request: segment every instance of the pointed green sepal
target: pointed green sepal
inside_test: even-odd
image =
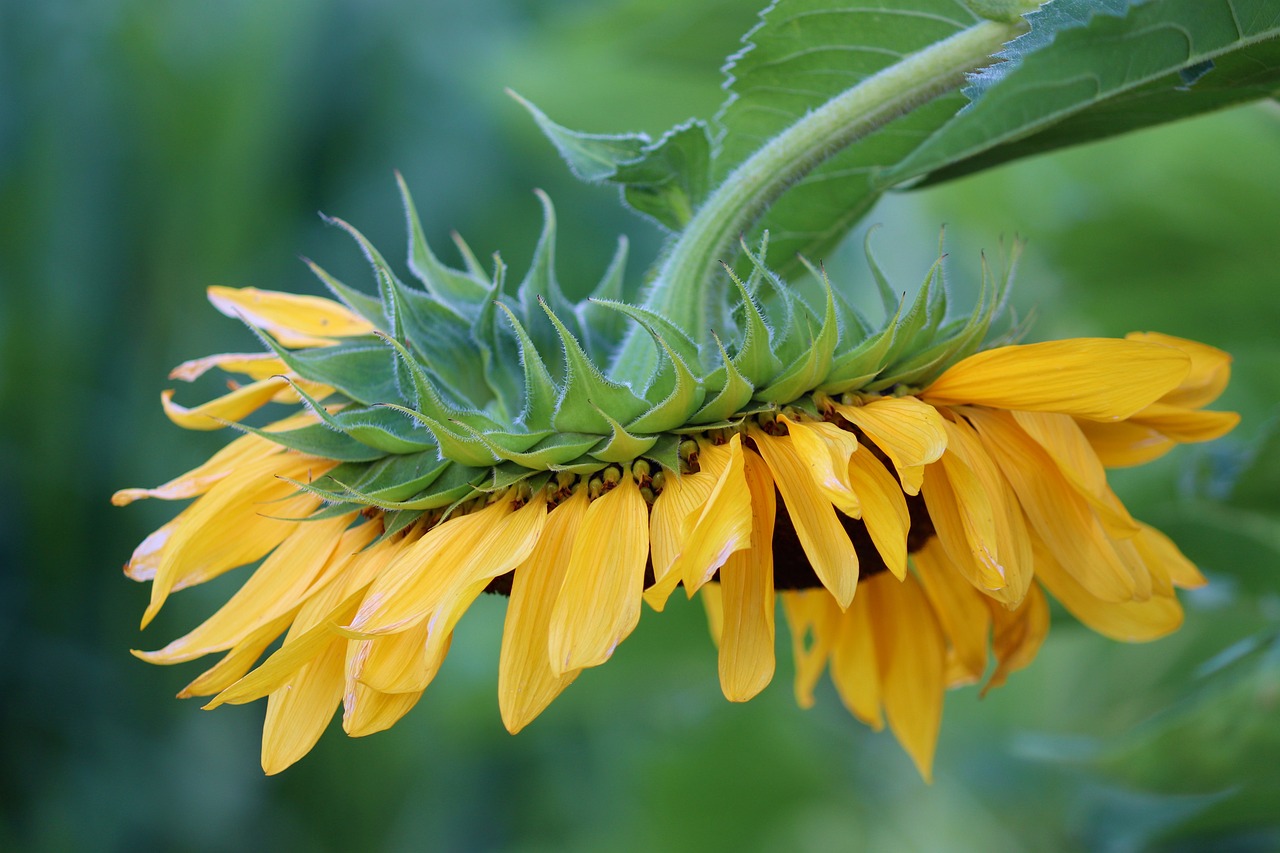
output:
[[[504,303],[497,301],[495,305],[505,313],[516,336],[520,351],[520,359],[524,374],[524,390],[522,411],[518,421],[532,428],[550,427],[561,392],[552,379],[549,370],[525,329],[513,311]]]
[[[741,300],[739,307],[743,314],[742,342],[732,362],[736,372],[745,378],[754,388],[767,384],[784,366],[770,347],[771,331],[754,297],[746,285],[726,263],[724,267],[739,292]]]
[[[566,361],[566,379],[553,421],[555,428],[563,431],[607,435],[612,431],[609,422],[599,414],[596,406],[610,413],[611,417],[621,422],[631,422],[649,407],[625,385],[608,380],[585,354],[578,342],[550,308],[543,302],[541,307],[554,326],[563,344]]]
[[[716,389],[715,396],[687,420],[692,424],[711,423],[727,419],[748,403],[754,392],[754,386],[736,367],[733,360],[729,357],[720,340],[713,332],[713,337],[719,350],[724,365],[705,379],[708,393]]]
[[[839,325],[837,319],[833,292],[824,272],[822,280],[825,289],[826,307],[821,327],[803,356],[771,384],[755,393],[754,399],[780,404],[788,403],[813,389],[830,373],[839,335]]]
[[[404,208],[409,242],[408,265],[411,271],[437,300],[447,303],[457,309],[478,305],[488,294],[482,277],[478,280],[474,276],[447,267],[435,256],[426,240],[417,211],[403,176],[397,170],[396,177]]]
[[[590,452],[590,455],[602,461],[611,463],[620,462],[629,462],[638,458],[651,448],[656,440],[656,435],[638,436],[632,434],[615,419],[609,416],[608,413],[597,407],[597,411],[610,425],[612,433],[604,442]]]

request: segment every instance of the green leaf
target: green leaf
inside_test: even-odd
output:
[[[884,180],[895,182],[938,171],[937,180],[969,173],[1020,156],[1095,139],[1274,94],[1280,84],[1280,47],[1273,41],[1280,32],[1280,6],[1271,0],[1151,0],[1141,3],[1113,0],[1056,0],[1026,17],[1033,29],[1009,44],[1002,63],[977,76],[966,92],[974,101],[907,158],[886,172]]]

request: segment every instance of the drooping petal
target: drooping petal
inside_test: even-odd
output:
[[[348,659],[348,677],[380,693],[389,694],[419,693],[426,689],[437,674],[447,652],[450,636],[428,648],[428,625],[423,621],[397,633],[351,642],[352,651]]]
[[[1196,566],[1185,556],[1171,539],[1159,530],[1140,522],[1141,531],[1135,542],[1144,559],[1150,564],[1159,565],[1175,586],[1183,588],[1200,588],[1208,582]]]
[[[742,702],[754,697],[770,682],[775,670],[775,601],[772,542],[776,508],[774,485],[764,461],[751,450],[743,452],[746,490],[749,494],[751,520],[749,547],[731,553],[720,571],[722,629],[719,647],[719,673],[723,693],[729,701]]]
[[[362,737],[388,729],[397,722],[415,706],[422,696],[422,692],[384,693],[354,680],[348,676],[345,683],[343,698],[344,711],[342,724],[345,732],[352,737]],[[353,651],[359,643],[347,643],[347,667],[349,672]]]
[[[1049,630],[1049,609],[1043,594],[1038,586],[1033,586],[1017,608],[1009,609],[997,602],[988,600],[993,622],[992,650],[997,662],[996,668],[982,690],[982,694],[1005,683],[1010,674],[1029,665],[1035,658]]]
[[[208,298],[217,310],[229,317],[240,318],[254,327],[267,332],[283,345],[289,347],[327,346],[336,343],[336,338],[370,334],[374,331],[373,325],[337,302],[326,298],[247,288],[234,288],[214,286],[208,288]]]
[[[861,509],[858,497],[854,491],[849,476],[850,459],[858,448],[857,440],[853,433],[842,429],[833,424],[820,421],[792,420],[781,415],[780,420],[787,425],[795,450],[810,469],[811,477],[832,504],[851,517],[860,517]]]
[[[1191,370],[1191,359],[1179,349],[1149,342],[1108,339],[1085,338],[1000,347],[973,354],[947,370],[921,394],[924,401],[939,405],[976,404],[998,408],[1058,412],[1101,421],[1124,420],[1178,386]]]
[[[680,573],[672,571],[677,558],[684,549],[691,527],[685,521],[705,504],[717,482],[717,477],[706,470],[678,476],[670,472],[666,474],[665,486],[654,502],[650,517],[651,558],[656,582],[644,592],[645,601],[657,612],[662,612],[668,598],[682,579]]]
[[[917,580],[910,574],[902,583],[884,573],[868,579],[863,594],[870,597],[875,627],[875,644],[881,681],[884,710],[890,728],[909,755],[926,781],[931,780],[933,758],[940,727],[945,686],[945,640],[937,619]]]
[[[186,513],[184,511],[161,527],[149,534],[135,549],[124,569],[125,576],[137,582],[151,581],[155,578],[168,544],[182,522]],[[171,589],[178,589],[175,581]]]
[[[1005,414],[973,408],[965,412],[975,426],[985,448],[996,461],[1015,492],[1034,530],[1056,556],[1091,593],[1106,600],[1125,601],[1135,596],[1135,581],[1087,501],[1074,489],[1040,445],[1029,437]]]
[[[242,678],[270,645],[288,628],[299,608],[295,608],[262,626],[233,646],[219,662],[192,681],[177,694],[178,699],[216,694]]]
[[[1184,352],[1191,360],[1190,372],[1177,387],[1160,398],[1160,403],[1190,408],[1200,408],[1211,403],[1218,398],[1229,382],[1232,358],[1228,353],[1206,344],[1155,332],[1133,332],[1126,335],[1126,339],[1170,346]]]
[[[986,671],[988,660],[988,641],[991,625],[990,612],[983,596],[963,576],[951,561],[942,545],[935,540],[930,540],[924,548],[914,554],[919,579],[943,630],[955,659],[956,668],[962,679],[948,685],[977,683]]]
[[[910,527],[910,516],[903,492],[897,481],[872,453],[860,453],[850,458],[849,475],[863,508],[863,519],[873,543],[889,570],[901,581],[907,570],[907,537]]]
[[[1112,639],[1129,642],[1140,642],[1153,640],[1171,633],[1181,625],[1183,616],[1181,607],[1175,597],[1155,595],[1145,601],[1105,601],[1090,593],[1071,573],[1067,572],[1049,549],[1036,541],[1036,567],[1037,577],[1054,597],[1076,618],[1093,630]]]
[[[254,562],[267,554],[295,530],[298,522],[293,520],[308,517],[319,505],[320,499],[312,495],[297,493],[297,487],[281,478],[300,480],[310,479],[328,470],[335,463],[292,454],[278,454],[240,468],[214,486],[181,514],[182,521],[164,543],[152,586],[150,602],[142,620],[142,628],[147,626],[173,590],[202,583],[231,569]]]
[[[630,472],[624,468],[620,483],[590,503],[574,542],[563,585],[553,608],[548,649],[553,673],[560,674],[600,664],[609,658],[618,644],[629,635],[638,623],[648,549],[648,509]]]
[[[850,608],[841,616],[838,636],[831,654],[831,674],[834,685],[844,705],[855,717],[878,732],[884,728],[880,671],[877,657],[872,596],[856,596]]]
[[[306,592],[320,573],[339,542],[342,532],[351,521],[350,515],[318,521],[292,524],[293,530],[227,603],[193,631],[155,652],[133,652],[137,657],[152,663],[176,663],[230,648],[264,625],[301,603]]]
[[[754,426],[749,429],[749,434],[770,470],[805,553],[817,576],[843,609],[848,607],[855,594],[858,580],[858,558],[847,533],[837,517],[832,505],[815,483],[807,466],[796,451],[790,436],[770,436]]]
[[[859,406],[838,404],[834,407],[840,415],[863,431],[889,458],[897,471],[904,491],[911,495],[918,494],[922,483],[924,466],[941,459],[947,440],[943,427],[943,420],[936,409],[914,397],[883,397],[870,400]]]
[[[579,488],[550,512],[543,533],[532,553],[515,571],[505,619],[499,665],[498,693],[501,716],[508,731],[514,735],[540,714],[579,673],[577,669],[559,674],[553,673],[547,652],[553,608],[564,581],[573,545],[588,507],[586,488]]]
[[[730,555],[747,547],[752,540],[752,513],[751,496],[744,471],[743,453],[740,435],[734,434],[729,443],[730,453],[728,462],[722,470],[715,486],[698,514],[686,516],[686,523],[690,528],[683,538],[685,545],[672,570],[683,580],[687,594],[691,597],[723,565]]]
[[[1041,445],[1057,465],[1063,475],[1089,503],[1111,536],[1124,538],[1135,535],[1140,528],[1107,483],[1104,466],[1076,420],[1066,415],[1052,413],[1012,412],[1014,419],[1021,429]]]
[[[981,479],[953,452],[948,452],[940,461],[927,467],[921,491],[938,538],[956,567],[972,585],[979,589],[993,592],[1005,588],[1006,582],[999,560],[995,510]]]
[[[842,610],[829,592],[823,588],[781,592],[783,608],[789,627],[795,670],[794,692],[798,707],[808,709],[814,705],[814,690],[824,670],[840,631]]]
[[[307,754],[319,739],[333,717],[344,691],[344,643],[336,637],[313,659],[296,672],[289,682],[269,695],[263,730],[261,761],[264,772],[268,775],[279,773]]]
[[[708,625],[708,630],[713,642],[718,651],[720,646],[724,629],[724,605],[719,582],[713,581],[703,585],[699,592],[699,597],[703,605]]]

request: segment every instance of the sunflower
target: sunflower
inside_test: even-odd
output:
[[[1175,630],[1183,617],[1175,592],[1205,580],[1167,537],[1132,517],[1107,484],[1105,467],[1147,462],[1179,443],[1214,439],[1236,425],[1233,413],[1204,411],[1228,382],[1230,357],[1213,347],[1156,333],[1027,344],[989,335],[1010,277],[987,270],[976,310],[952,319],[937,264],[911,304],[899,300],[867,250],[886,318],[870,323],[817,269],[811,281],[785,283],[744,247],[749,276],[727,270],[737,299],[723,305],[725,340],[620,300],[625,244],[591,299],[574,305],[560,291],[551,264],[555,225],[551,209],[531,272],[511,291],[500,262],[489,276],[461,241],[465,269],[446,267],[427,245],[402,182],[410,239],[409,266],[421,286],[405,285],[361,234],[343,222],[373,263],[379,296],[365,295],[312,266],[339,301],[256,290],[210,289],[214,307],[245,322],[267,346],[266,353],[218,355],[180,365],[173,377],[187,381],[215,369],[247,378],[222,397],[188,409],[161,395],[167,416],[187,429],[237,428],[244,433],[203,465],[157,488],[118,491],[117,505],[141,498],[194,501],[136,548],[125,574],[152,584],[144,628],[172,593],[261,560],[232,599],[190,633],[139,658],[164,665],[224,653],[179,695],[214,697],[207,707],[267,698],[261,763],[275,774],[308,753],[340,706],[346,733],[358,737],[388,728],[413,707],[439,670],[459,620],[485,591],[509,596],[499,666],[498,706],[507,730],[520,731],[584,670],[602,664],[636,627],[645,606],[660,613],[677,588],[705,604],[725,698],[746,702],[774,677],[777,599],[790,629],[797,703],[808,708],[824,670],[851,714],[877,730],[887,723],[924,776],[929,777],[946,688],[985,681],[986,691],[1031,662],[1049,630],[1048,592],[1084,624],[1115,640],[1143,642]],[[270,402],[301,409],[260,428],[243,421]]]

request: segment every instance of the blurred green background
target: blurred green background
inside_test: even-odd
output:
[[[1038,316],[1034,339],[1155,329],[1208,341],[1236,355],[1235,379],[1221,404],[1245,416],[1233,437],[1114,478],[1135,515],[1165,528],[1213,579],[1209,588],[1186,595],[1187,626],[1155,645],[1123,646],[1099,639],[1056,610],[1054,630],[1036,665],[981,701],[973,688],[949,694],[933,786],[924,785],[890,735],[870,733],[846,714],[828,684],[811,712],[795,708],[784,654],[773,686],[744,707],[723,701],[700,608],[676,603],[659,619],[651,611],[609,664],[584,676],[520,737],[507,736],[496,712],[496,667],[503,601],[485,596],[460,627],[448,663],[420,706],[390,732],[351,741],[335,726],[311,755],[279,777],[263,778],[257,762],[262,703],[210,713],[171,698],[201,667],[152,668],[127,655],[183,634],[229,594],[237,576],[177,596],[144,635],[136,630],[148,591],[119,574],[133,546],[174,511],[154,501],[114,510],[108,498],[117,487],[155,484],[204,460],[227,436],[184,432],[166,422],[157,401],[171,365],[206,353],[256,348],[247,332],[206,305],[203,288],[216,284],[321,292],[296,257],[308,255],[351,284],[372,282],[353,244],[314,215],[317,209],[352,221],[394,258],[404,244],[392,170],[406,174],[432,241],[450,259],[448,231],[460,230],[482,258],[497,248],[517,270],[529,259],[540,222],[533,187],[545,188],[559,204],[561,281],[581,294],[605,266],[619,232],[631,236],[633,287],[661,241],[656,229],[617,206],[612,190],[577,185],[503,87],[512,86],[571,128],[658,132],[690,115],[711,116],[721,99],[719,66],[753,22],[757,3],[738,0],[474,0],[464,4],[397,0],[164,3],[154,0],[0,3],[0,480],[5,510],[0,517],[0,850],[929,850],[1280,850],[1280,582],[1280,442],[1270,436],[1280,394],[1280,108],[1264,104],[1029,162],[923,193],[892,196],[873,213],[879,256],[906,287],[924,276],[944,222],[956,289],[973,288],[979,250],[1016,233],[1030,240],[1014,303]],[[857,239],[827,261],[835,280],[868,288]]]

